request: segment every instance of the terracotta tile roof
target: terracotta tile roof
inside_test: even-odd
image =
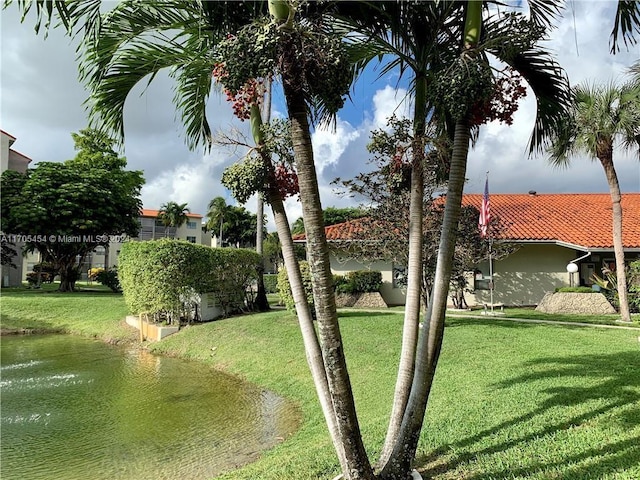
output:
[[[148,209],[144,209],[144,207],[141,211],[141,216],[146,217],[148,217],[157,218],[158,214],[159,214],[160,210]],[[188,212],[187,217],[191,218],[202,219],[203,217],[202,215],[193,213],[189,213]]]
[[[506,229],[501,238],[516,242],[558,243],[596,251],[613,249],[612,234],[612,213],[610,194],[490,194],[491,213],[493,217],[500,217]],[[640,193],[623,194],[622,204],[623,210],[623,244],[626,249],[640,250]],[[362,225],[357,220],[326,227],[327,240],[347,240],[354,237],[354,232],[361,231]],[[472,205],[480,209],[482,194],[468,194],[463,196],[463,205]],[[304,241],[305,237],[301,234],[294,236],[294,241]]]

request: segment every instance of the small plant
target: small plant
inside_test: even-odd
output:
[[[105,269],[100,267],[94,267],[89,270],[88,275],[88,279],[92,281],[96,281],[98,277],[99,274],[105,271]]]
[[[595,291],[590,287],[580,286],[578,287],[559,287],[555,289],[556,294],[557,293],[598,293]]]
[[[111,289],[113,292],[118,293],[122,292],[118,276],[117,267],[113,267],[112,269],[106,270],[103,268],[90,269],[93,270],[99,270],[92,279],[95,280]]]

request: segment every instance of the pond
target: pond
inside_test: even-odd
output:
[[[276,445],[295,431],[299,424],[299,414],[293,405],[276,395],[194,362],[155,356],[138,349],[115,347],[100,342],[64,335],[2,337],[1,350],[1,464],[0,477],[4,480],[71,480],[75,479],[170,480],[203,480],[253,460],[264,450]]]

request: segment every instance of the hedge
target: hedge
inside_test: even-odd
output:
[[[278,279],[278,274],[264,274],[263,279],[264,277],[264,284],[266,293],[271,294],[278,293],[278,285],[277,287]]]
[[[334,275],[334,282],[336,293],[364,293],[377,292],[380,290],[382,283],[382,275],[380,271],[362,270],[349,272],[344,276]]]
[[[141,242],[131,241],[124,244],[120,252],[118,274],[126,304],[132,313],[153,315],[156,319],[165,315],[169,323],[183,316],[199,298],[200,294],[212,292],[226,315],[245,306],[245,293],[249,286],[257,279],[257,267],[261,257],[254,251],[243,249],[221,248],[212,248],[183,241],[168,239]]]
[[[279,295],[281,300],[289,311],[295,312],[295,305],[286,269],[283,266],[280,270],[277,276],[277,286]],[[299,263],[304,287],[308,303],[311,309],[312,314],[314,314],[314,303],[310,270],[309,266],[307,261],[300,261]]]

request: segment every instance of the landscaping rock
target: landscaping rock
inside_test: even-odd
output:
[[[583,314],[592,315],[615,314],[616,312],[613,306],[610,304],[602,293],[579,293],[559,292],[557,293],[550,293],[546,294],[537,306],[536,310],[545,313],[570,314]]]
[[[379,292],[374,292],[370,293],[346,294],[336,294],[336,304],[338,308],[348,307],[363,308],[386,308],[388,307]]]

